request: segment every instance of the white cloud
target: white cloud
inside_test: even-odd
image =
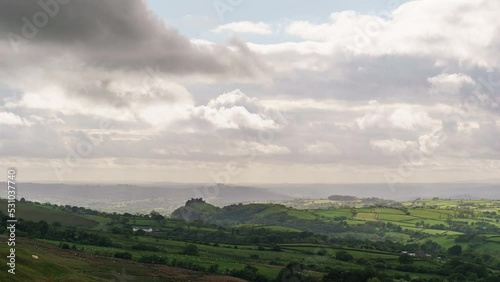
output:
[[[451,62],[493,68],[500,65],[495,49],[500,47],[500,40],[495,39],[500,26],[497,16],[500,11],[500,2],[484,0],[475,1],[459,0],[445,0],[437,2],[432,0],[423,0],[406,2],[393,11],[387,11],[382,15],[370,15],[352,11],[333,12],[330,17],[330,22],[322,23],[314,23],[307,21],[292,21],[285,30],[288,34],[296,36],[304,40],[297,42],[285,42],[273,44],[250,44],[251,49],[262,54],[290,52],[303,55],[311,55],[315,54],[326,55],[342,54],[349,57],[366,55],[373,56],[398,55],[425,56],[433,59],[436,65],[447,65]]]
[[[263,108],[255,98],[251,98],[247,96],[239,90],[235,90],[235,91],[223,94],[216,98],[211,100],[206,106],[201,106],[193,108],[192,112],[192,116],[206,120],[218,128],[230,128],[234,129],[243,128],[247,128],[260,130],[267,129],[274,129],[279,127],[277,123],[271,118],[266,115]]]
[[[431,87],[430,93],[433,95],[456,95],[460,94],[462,89],[467,86],[475,86],[476,84],[474,80],[469,76],[463,73],[459,73],[451,74],[443,73],[436,76],[428,78],[428,81]]]
[[[273,33],[270,25],[266,23],[262,22],[239,21],[241,22],[233,22],[219,26],[211,31],[217,33],[226,31],[236,33],[250,33],[262,35],[268,35]]]
[[[288,147],[281,145],[275,144],[263,143],[251,141],[233,141],[231,142],[227,142],[226,146],[217,150],[215,153],[222,156],[239,157],[243,156],[247,159],[253,159],[257,156],[270,155],[290,155],[291,151]]]
[[[305,151],[310,153],[317,154],[342,155],[342,151],[336,147],[333,143],[322,141],[315,141],[314,143],[308,144],[305,147]]]
[[[384,152],[389,154],[400,153],[409,149],[416,148],[417,144],[416,142],[412,141],[407,141],[396,139],[388,139],[384,140],[372,140],[370,141],[370,145],[375,148],[379,149]]]
[[[480,124],[477,122],[472,121],[472,122],[463,121],[459,121],[457,127],[457,132],[461,133],[470,134],[475,130],[481,128]]]
[[[25,119],[11,112],[7,112],[3,111],[1,112],[0,113],[0,124],[15,126],[28,126],[32,124]]]
[[[431,133],[430,134],[426,134],[422,135],[418,138],[419,146],[419,150],[424,153],[431,156],[442,143],[440,142],[441,134]]]
[[[428,129],[438,129],[442,127],[442,123],[440,120],[431,118],[426,111],[419,110],[407,105],[403,106],[400,106],[394,109],[379,107],[374,111],[356,119],[356,123],[360,129],[377,128],[383,129],[386,128],[395,128],[407,130]]]
[[[306,40],[324,42],[339,42],[345,39],[349,39],[353,37],[353,33],[358,29],[362,29],[368,21],[376,21],[386,26],[386,20],[375,16],[363,14],[353,11],[334,12],[330,16],[331,23],[316,24],[306,21],[294,21],[285,29],[288,34],[297,36]]]
[[[265,144],[254,142],[250,142],[245,145],[255,149],[257,153],[270,154],[282,155],[286,155],[291,153],[290,149],[284,146],[277,145],[273,144]]]
[[[134,117],[128,110],[118,109],[110,105],[95,105],[80,98],[76,99],[67,96],[61,88],[54,86],[48,86],[48,87],[24,93],[19,100],[6,103],[6,107],[11,108],[24,108],[40,110],[47,110],[53,112],[58,112],[67,115],[78,115],[80,114],[112,119],[115,120],[134,120]]]
[[[402,107],[397,109],[389,116],[389,120],[394,127],[410,130],[414,130],[418,128],[439,128],[441,125],[441,121],[431,118],[427,112],[417,111],[412,110],[410,107]]]

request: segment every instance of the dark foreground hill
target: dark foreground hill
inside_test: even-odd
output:
[[[51,244],[19,237],[16,251],[17,263],[15,275],[10,274],[2,267],[0,274],[0,281],[25,282],[29,281],[44,282],[54,281],[69,282],[102,281],[131,281],[158,282],[162,281],[181,282],[195,281],[206,282],[242,282],[246,280],[228,276],[208,274],[196,271],[163,265],[147,264],[125,259],[114,258],[62,249]],[[0,253],[3,258],[7,255],[7,236],[0,236]]]

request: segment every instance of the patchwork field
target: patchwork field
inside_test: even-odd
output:
[[[81,208],[46,204],[19,203],[20,213],[30,223],[20,229],[20,235],[28,235],[34,239],[19,238],[19,271],[23,273],[11,281],[34,281],[32,277],[40,277],[37,281],[109,281],[124,270],[142,281],[243,281],[225,275],[243,278],[249,281],[275,281],[291,263],[301,262],[301,273],[313,281],[321,281],[324,274],[334,268],[361,273],[368,269],[381,277],[404,278],[410,273],[416,277],[443,280],[442,273],[450,273],[446,265],[448,249],[459,246],[465,254],[464,261],[475,264],[477,259],[472,260],[467,257],[479,257],[492,275],[500,269],[500,237],[497,226],[499,206],[477,200],[472,204],[466,201],[425,200],[425,205],[419,201],[394,207],[349,207],[299,210],[276,204],[234,205],[222,208],[215,207],[195,198],[189,211],[192,218],[169,218],[154,212],[148,215],[116,214],[102,213]],[[410,264],[401,261],[403,251],[420,253],[412,258]],[[6,256],[7,247],[5,243],[0,248],[1,255]],[[0,276],[0,282],[9,278],[4,271]],[[31,255],[40,256],[39,260],[32,259]],[[186,249],[195,249],[193,254]]]

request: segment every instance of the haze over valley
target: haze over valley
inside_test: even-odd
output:
[[[376,198],[399,201],[408,201],[420,198],[424,199],[435,197],[457,199],[500,199],[500,184],[494,183],[451,183],[429,184],[397,184],[393,186],[386,183],[374,184],[282,184],[254,185],[190,184],[127,184],[56,184],[22,183],[19,187],[19,195],[28,200],[44,203],[49,202],[54,204],[80,206],[108,212],[132,212],[149,213],[152,209],[167,215],[191,198],[203,198],[208,202],[217,206],[241,203],[285,203],[291,206],[294,199],[312,200],[319,199],[325,199],[332,195],[344,195],[355,196],[359,198]]]

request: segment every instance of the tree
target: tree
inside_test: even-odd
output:
[[[463,282],[467,281],[467,277],[460,273],[454,273],[452,274],[448,277],[448,281],[458,282],[465,281]]]
[[[199,254],[198,247],[196,245],[192,244],[188,244],[184,246],[183,250],[183,254],[194,256],[197,256]]]
[[[280,246],[275,244],[275,245],[272,246],[272,251],[280,252],[281,251],[281,247]]]
[[[462,253],[462,246],[458,245],[455,245],[453,246],[448,249],[448,254],[454,256],[460,256]]]
[[[398,259],[398,262],[401,264],[412,264],[413,262],[413,257],[412,257],[407,254],[401,254]]]
[[[343,261],[344,261],[348,262],[353,261],[354,257],[352,255],[345,251],[340,251],[336,253],[336,259]]]
[[[297,262],[291,262],[282,270],[280,272],[277,277],[275,281],[287,281],[306,282],[311,281],[311,279],[305,270],[305,266],[301,263]]]
[[[316,254],[320,256],[325,256],[327,254],[327,250],[325,249],[321,249],[317,251]]]
[[[430,240],[427,240],[425,243],[420,246],[420,249],[425,252],[429,252],[434,253],[440,249],[441,249],[441,246],[437,243],[434,242]]]
[[[115,252],[114,255],[115,258],[119,258],[131,260],[132,258],[132,254],[131,254],[127,252]]]
[[[150,217],[154,220],[156,221],[160,221],[165,219],[164,216],[154,210],[153,209],[150,213]]]
[[[39,222],[39,231],[42,237],[43,237],[48,233],[49,229],[49,225],[46,221],[42,220],[40,221]]]
[[[255,267],[250,265],[246,265],[243,269],[239,270],[232,270],[230,273],[231,276],[233,276],[245,279],[249,281],[259,282],[268,281],[266,277],[262,275],[257,273],[258,269]]]
[[[333,268],[325,275],[323,277],[322,281],[325,282],[329,282],[350,281],[366,281],[367,279],[361,272],[357,271],[353,271],[347,270],[340,268]]]

